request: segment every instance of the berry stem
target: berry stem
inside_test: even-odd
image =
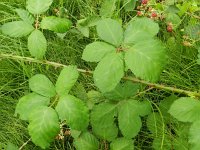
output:
[[[148,86],[152,88],[163,90],[170,91],[176,93],[185,94],[183,95],[191,96],[200,97],[200,93],[186,90],[176,88],[164,85],[153,83],[147,81],[141,80],[137,78],[133,77],[124,77],[121,79],[131,81],[135,83],[140,83]],[[1,53],[0,56],[0,60],[3,59],[11,59],[11,60],[27,62],[32,63],[36,63],[44,65],[48,65],[52,66],[56,68],[61,67],[66,67],[69,65],[61,64],[59,63],[46,60],[38,60],[34,58],[27,57],[21,56],[16,55],[8,54]],[[81,73],[83,73],[87,75],[92,75],[93,73],[93,71],[86,70],[82,69],[76,69]]]

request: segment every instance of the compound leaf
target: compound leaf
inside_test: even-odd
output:
[[[65,67],[61,72],[57,80],[56,85],[56,92],[60,95],[68,94],[69,92],[76,82],[78,78],[79,74],[77,70],[77,67],[73,66],[67,66],[69,67]]]
[[[81,134],[80,137],[76,138],[74,143],[77,150],[98,150],[99,143],[95,136],[88,132],[85,132]]]
[[[151,39],[152,40],[148,39],[150,40],[141,41],[137,43],[128,50],[125,55],[125,61],[128,67],[136,76],[146,80],[154,82],[158,80],[161,73],[165,64],[166,60],[166,56],[164,48],[160,41]]]
[[[53,16],[48,16],[50,17],[46,17],[42,19],[41,23],[41,27],[42,29],[46,29],[59,33],[64,33],[68,31],[72,25],[72,22],[69,20],[65,18],[61,18]]]
[[[36,29],[37,30],[34,30],[28,38],[28,48],[32,56],[33,56],[39,59],[42,59],[45,54],[45,53],[47,49],[47,42],[45,37],[42,32]]]
[[[90,44],[86,46],[86,47],[83,52],[82,59],[86,61],[93,62],[97,62],[101,61],[103,57],[104,57],[108,54],[116,51],[116,48],[113,46],[104,42],[94,42]]]
[[[35,14],[41,14],[47,11],[52,3],[54,1],[52,0],[28,0],[27,3],[27,8],[30,13]]]
[[[189,97],[184,97],[177,99],[171,106],[168,112],[174,117],[178,120],[184,122],[193,122],[197,120],[200,120],[200,111],[199,113],[200,107],[200,103],[199,101]]]
[[[34,76],[29,79],[29,86],[32,91],[46,97],[52,97],[56,95],[55,88],[53,84],[45,75],[41,74],[38,74]]]
[[[29,118],[30,113],[35,109],[40,106],[48,106],[48,105],[50,101],[50,99],[46,97],[44,97],[35,93],[31,93],[27,95],[26,95],[19,99],[19,101],[16,107],[15,114],[15,115],[19,114],[20,115],[20,119],[24,120],[28,120]]]
[[[79,99],[71,95],[65,95],[61,96],[57,105],[56,108],[55,108],[58,114],[61,121],[67,120],[66,121],[67,123],[72,129],[77,130],[84,131],[87,127],[89,123],[89,114],[88,109],[83,102]]]
[[[3,25],[2,25],[1,29],[3,33],[4,34],[8,35],[12,37],[21,37],[26,36],[31,33],[34,29],[34,27],[28,23],[24,21],[13,21],[15,22],[10,22],[6,23]]]
[[[106,55],[99,63],[95,69],[94,73],[93,75],[95,84],[103,93],[108,92],[114,89],[120,81],[121,79],[124,75],[124,66],[123,57],[121,53],[113,53]]]
[[[28,130],[32,140],[35,145],[39,146],[44,149],[49,147],[51,142],[53,141],[55,137],[59,132],[60,128],[59,121],[57,114],[53,108],[43,106],[36,109],[31,113],[29,119],[30,119],[30,123],[28,127]]]
[[[103,40],[107,42],[116,46],[118,46],[122,43],[123,37],[123,30],[119,22],[115,20],[111,19],[107,18],[109,19],[102,19],[102,20],[98,22],[97,27],[97,32],[99,37]]]

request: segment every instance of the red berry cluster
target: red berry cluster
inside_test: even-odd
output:
[[[142,0],[141,5],[137,7],[138,12],[137,10],[137,16],[144,16],[154,19],[158,19],[160,16],[152,7],[148,5],[148,0]]]

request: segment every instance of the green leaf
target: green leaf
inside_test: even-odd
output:
[[[31,93],[27,95],[26,95],[19,99],[19,101],[16,107],[15,114],[15,115],[19,114],[20,115],[20,119],[24,120],[28,120],[29,118],[30,113],[38,107],[41,106],[48,106],[48,105],[50,101],[50,99],[46,97],[44,97],[35,93]]]
[[[130,11],[134,11],[136,4],[137,0],[123,0],[123,5],[125,9],[126,12]]]
[[[168,112],[168,111],[170,108],[173,102],[177,99],[178,99],[178,97],[174,95],[172,95],[168,97],[161,101],[159,105],[160,110],[164,118],[165,119],[170,121],[172,117],[171,116]]]
[[[134,83],[130,82],[132,81],[128,81],[124,83],[119,83],[115,88],[115,89],[111,91],[104,94],[105,97],[112,100],[119,101],[123,99],[126,99],[136,94],[140,88],[140,84]]]
[[[139,109],[138,111],[140,116],[145,117],[143,116],[149,115],[152,111],[152,109],[151,102],[147,100],[146,100],[139,102],[138,110]]]
[[[56,95],[55,88],[53,84],[45,75],[41,74],[38,74],[34,76],[29,79],[29,86],[32,91],[46,97],[54,97]]]
[[[200,45],[198,48],[198,54],[197,57],[198,55],[197,64],[199,64],[200,66]]]
[[[100,62],[95,69],[94,73],[93,75],[95,84],[103,93],[108,92],[114,89],[120,81],[121,79],[124,75],[124,66],[123,57],[121,53],[113,53],[106,55]]]
[[[148,116],[147,121],[147,126],[148,128],[151,132],[153,134],[157,137],[162,137],[162,136],[165,132],[166,131],[165,124],[163,119],[160,115],[159,113],[155,112],[156,113],[152,113]]]
[[[24,21],[13,21],[15,22],[10,22],[6,23],[1,27],[2,33],[8,35],[12,37],[21,37],[26,36],[31,33],[34,29],[34,27],[28,23],[27,23]]]
[[[87,95],[88,99],[87,100],[87,105],[89,109],[92,109],[95,104],[101,101],[102,101],[103,98],[101,93],[97,91],[92,90],[88,92]]]
[[[161,42],[157,40],[149,39],[150,40],[141,41],[136,44],[129,49],[126,53],[125,56],[125,61],[127,65],[136,76],[146,80],[154,82],[158,80],[165,64],[166,60],[166,55],[165,50]]]
[[[91,27],[97,25],[98,23],[101,19],[99,16],[97,16],[93,15],[95,16],[90,16],[86,18],[79,20],[78,21],[78,25],[82,26],[83,27]]]
[[[192,39],[196,40],[200,40],[200,33],[199,35],[200,31],[200,24],[196,24],[194,25],[190,25],[186,27],[185,28],[185,34],[186,34]]]
[[[114,122],[116,114],[116,105],[111,103],[102,103],[97,105],[92,109],[91,116],[91,122],[93,133],[99,137],[100,138],[106,140],[111,141],[116,138],[118,133],[118,129],[115,123]]]
[[[82,132],[78,130],[70,129],[71,136],[75,139],[76,139],[80,136]]]
[[[47,49],[47,42],[45,37],[42,32],[36,29],[37,30],[34,30],[28,38],[28,48],[32,56],[33,56],[39,59],[42,59],[45,54],[45,53]]]
[[[100,61],[108,54],[116,51],[116,48],[111,45],[104,42],[94,42],[90,44],[86,46],[86,47],[83,52],[82,59],[86,61],[93,62],[98,62]]]
[[[88,37],[89,37],[89,27],[85,27],[78,25],[77,24],[77,29],[80,31],[83,36]]]
[[[107,42],[116,46],[120,46],[121,42],[122,44],[123,36],[123,30],[119,22],[115,20],[111,19],[104,19],[100,21],[99,21],[97,25],[97,32],[99,37],[103,40]]]
[[[32,24],[33,24],[35,20],[33,16],[27,11],[23,9],[15,9],[15,10],[21,19],[27,23]]]
[[[46,17],[42,19],[41,23],[41,27],[42,29],[46,29],[59,33],[64,33],[68,31],[71,27],[72,26],[72,22],[69,19],[56,17],[54,16],[48,16],[50,17]]]
[[[56,92],[60,95],[68,94],[69,92],[76,82],[78,78],[79,74],[77,70],[77,67],[75,66],[67,66],[69,67],[65,67],[61,72],[57,80],[56,85]]]
[[[69,95],[63,95],[65,96],[61,96],[57,105],[56,108],[55,108],[58,114],[61,121],[66,120],[67,124],[73,129],[83,131],[86,129],[89,123],[89,114],[88,109],[83,102],[79,99],[73,96]]]
[[[45,106],[35,109],[30,115],[30,123],[28,127],[28,130],[32,140],[35,145],[39,146],[44,149],[49,147],[51,142],[53,141],[55,137],[59,132],[60,128],[59,121],[57,114],[54,109],[53,109],[49,107],[43,107]]]
[[[83,132],[85,133],[82,133],[80,137],[76,139],[75,138],[75,142],[74,143],[77,150],[98,150],[99,143],[95,136],[88,132]]]
[[[129,138],[134,138],[139,132],[142,125],[142,123],[137,110],[139,110],[134,108],[137,108],[137,101],[131,100],[127,101],[123,101],[125,102],[121,104],[118,111],[118,117],[119,127],[124,137]]]
[[[139,18],[134,21],[131,21],[126,30],[125,29],[124,38],[124,43],[127,44],[132,44],[145,40],[153,38],[158,32],[159,31],[159,27],[157,23],[155,23],[152,19],[146,18]]]
[[[191,126],[189,132],[189,142],[191,145],[191,150],[199,150],[200,148],[200,141],[199,143],[200,139],[200,135],[199,137],[200,133],[200,120],[198,120],[194,122]]]
[[[164,137],[158,137],[154,138],[153,145],[152,146],[154,150],[168,150],[173,149],[173,146],[171,145],[172,141],[171,137],[168,136],[170,135],[165,134]]]
[[[35,14],[41,14],[47,11],[52,3],[54,1],[52,0],[28,0],[27,3],[27,8],[30,13]]]
[[[107,18],[111,17],[116,9],[116,1],[118,0],[104,0],[104,1],[101,6],[100,12],[100,16],[105,17],[109,17]]]
[[[166,18],[166,22],[168,23],[172,23],[174,28],[176,28],[181,24],[182,20],[181,19],[177,14],[173,13],[168,13]]]
[[[19,150],[19,148],[15,145],[9,142],[8,143],[6,149],[7,150]],[[2,150],[4,150],[3,148]]]
[[[115,139],[115,140],[111,142],[110,147],[111,150],[134,150],[133,140],[124,138],[117,138],[119,139]]]
[[[174,117],[178,120],[184,122],[193,122],[197,120],[200,120],[200,111],[199,113],[200,107],[200,103],[199,101],[192,98],[187,97],[184,97],[180,98],[173,103],[170,108],[168,112]]]

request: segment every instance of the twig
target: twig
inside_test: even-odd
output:
[[[187,14],[195,18],[200,20],[200,17],[191,13],[186,12],[186,14]]]
[[[141,80],[137,78],[131,77],[123,77],[122,79],[130,81],[137,83],[142,83],[140,84],[148,85],[150,87],[162,90],[171,91],[175,93],[185,94],[185,95],[189,96],[200,97],[200,93],[186,90],[176,88],[172,87],[171,87],[164,85],[153,83],[147,81]],[[53,66],[57,68],[58,67],[67,67],[68,65],[61,64],[56,62],[53,62],[45,60],[38,60],[33,58],[20,56],[16,55],[8,54],[0,54],[0,59],[11,59],[17,61],[22,61],[32,63],[37,63],[47,65]],[[94,74],[93,73],[93,71],[90,71],[82,69],[77,69],[77,71],[90,75]]]
[[[28,143],[29,142],[31,141],[31,138],[27,140],[19,149],[20,150],[22,150],[24,146],[26,146]]]

